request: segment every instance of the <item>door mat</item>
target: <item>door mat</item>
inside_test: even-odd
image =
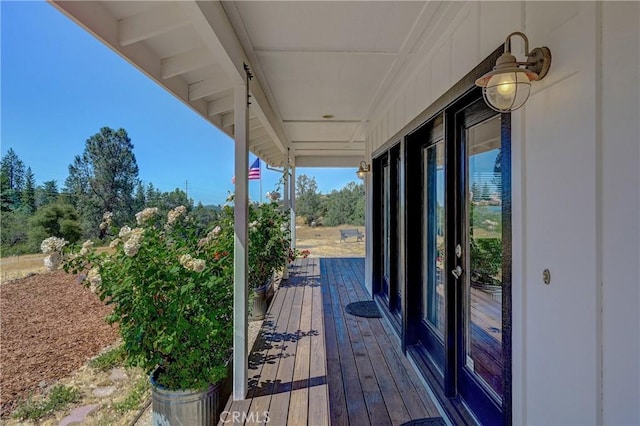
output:
[[[345,308],[346,312],[356,316],[362,317],[373,318],[381,318],[382,316],[378,308],[377,304],[373,301],[359,301],[348,304]]]
[[[431,418],[415,419],[404,423],[400,426],[447,426],[442,417],[432,417]]]

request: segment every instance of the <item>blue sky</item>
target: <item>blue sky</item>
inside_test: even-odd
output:
[[[151,183],[165,192],[178,188],[184,189],[187,181],[189,197],[206,204],[222,204],[233,187],[233,141],[221,132],[50,5],[42,1],[28,2],[10,2],[1,0],[1,9],[1,103],[0,139],[2,156],[11,148],[34,173],[37,184],[55,179],[61,189],[68,174],[68,165],[83,151],[86,139],[95,134],[103,127],[124,128],[131,139],[140,171],[139,178],[145,183]],[[354,168],[298,168],[295,173],[315,177],[320,192],[327,193],[357,179]],[[263,164],[262,195],[275,187],[280,177],[279,173],[266,170]],[[260,197],[258,181],[250,181],[250,194],[253,199]]]

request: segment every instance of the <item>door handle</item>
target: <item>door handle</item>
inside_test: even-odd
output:
[[[456,266],[456,268],[451,271],[452,275],[457,279],[458,279],[462,276],[463,272],[463,269],[460,267],[462,266]]]

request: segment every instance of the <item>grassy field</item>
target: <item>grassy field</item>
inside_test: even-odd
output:
[[[364,257],[365,243],[352,237],[340,243],[340,229],[351,228],[357,228],[364,233],[364,227],[344,225],[337,227],[320,227],[296,226],[296,247],[301,250],[310,250],[312,257]],[[5,257],[0,259],[0,282],[5,282],[26,276],[32,273],[38,273],[47,271],[43,262],[45,254],[30,254],[25,255]],[[108,250],[108,248],[102,248],[101,250]]]

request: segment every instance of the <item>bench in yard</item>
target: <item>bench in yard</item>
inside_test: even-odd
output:
[[[346,238],[351,237],[356,237],[356,241],[363,241],[364,235],[364,234],[357,229],[341,229],[340,232],[340,242],[342,242],[346,240]]]

